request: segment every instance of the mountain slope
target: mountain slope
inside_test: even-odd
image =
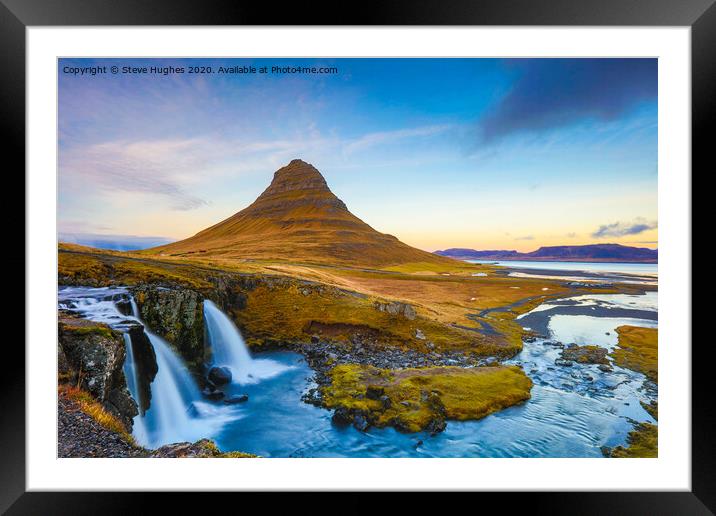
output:
[[[344,203],[332,193],[320,172],[311,165],[300,160],[294,160],[276,172],[269,187],[247,208],[185,240],[147,250],[147,253],[180,256],[194,256],[240,259],[277,260],[285,261],[380,267],[416,262],[451,265],[454,261],[406,245],[393,236],[378,232],[350,212]]]
[[[482,251],[460,248],[454,248],[436,252],[436,254],[464,260],[474,259],[491,260],[521,260],[544,261],[579,261],[612,262],[658,263],[658,251],[646,248],[640,248],[615,244],[593,244],[578,246],[553,246],[541,247],[537,250],[529,253],[522,253],[512,250],[492,250]]]

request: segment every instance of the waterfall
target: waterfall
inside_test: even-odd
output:
[[[151,403],[145,414],[136,416],[134,421],[135,425],[133,434],[140,444],[151,447],[157,447],[165,444],[182,441],[193,441],[206,436],[209,429],[206,422],[200,420],[202,405],[202,396],[191,374],[180,358],[171,348],[165,340],[147,330],[145,325],[144,331],[155,351],[158,371],[151,385]],[[130,300],[133,317],[140,322],[139,311],[133,296]],[[136,390],[133,394],[138,401]],[[133,364],[130,370],[135,369]]]
[[[231,369],[233,381],[237,383],[248,383],[253,377],[254,361],[238,330],[231,320],[209,299],[203,302],[207,334],[213,357],[212,364],[216,366],[224,366]]]
[[[229,317],[225,314],[210,300],[205,300],[203,304],[204,310],[205,327],[209,345],[212,351],[212,365],[228,367],[232,373],[232,383],[247,384],[256,383],[261,380],[271,378],[293,368],[270,359],[253,359],[239,331]]]
[[[154,348],[157,360],[158,372],[151,385],[152,397],[150,406],[143,418],[146,428],[150,429],[147,433],[147,442],[143,443],[152,447],[174,442],[193,440],[200,438],[204,432],[198,420],[194,419],[196,415],[195,403],[201,400],[201,394],[190,373],[166,342],[155,334],[144,330]]]
[[[123,368],[126,380],[128,390],[135,401],[139,402],[137,373],[132,344],[130,335],[127,333],[123,333],[126,351],[126,356]],[[148,442],[147,432],[146,423],[142,414],[138,414],[133,419],[133,434],[138,442]]]

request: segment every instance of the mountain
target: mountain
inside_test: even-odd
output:
[[[331,192],[324,178],[316,168],[301,160],[296,159],[275,172],[271,184],[252,204],[228,218],[184,240],[147,250],[146,253],[177,256],[198,255],[202,257],[285,261],[379,267],[419,262],[450,266],[454,264],[453,260],[411,247],[391,235],[380,233],[351,213],[343,202]]]
[[[646,248],[640,248],[615,244],[591,244],[593,245],[569,246],[553,246],[541,247],[535,251],[527,253],[522,253],[512,250],[490,250],[480,251],[471,249],[455,248],[434,252],[439,255],[464,260],[520,260],[543,261],[578,261],[611,262],[658,263],[658,251]]]

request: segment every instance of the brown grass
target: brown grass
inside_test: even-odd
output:
[[[618,346],[611,354],[617,365],[642,373],[654,382],[658,382],[658,329],[624,325],[617,328],[618,338]]]
[[[127,442],[133,445],[136,445],[133,437],[128,433],[127,429],[115,416],[111,414],[94,398],[87,392],[75,386],[64,384],[58,385],[58,395],[74,402],[77,406],[79,410],[91,417],[99,424],[103,427],[118,434]]]

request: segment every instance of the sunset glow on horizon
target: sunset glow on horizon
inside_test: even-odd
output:
[[[60,240],[87,244],[115,240],[147,247],[188,237],[246,208],[269,184],[275,171],[296,157],[313,164],[350,211],[376,229],[426,251],[455,248],[532,251],[542,246],[612,243],[657,249],[658,233],[657,186],[657,61],[653,59],[63,59],[59,61],[59,173],[58,230]],[[117,64],[131,66],[297,66],[335,68],[335,73],[112,74],[80,75],[62,71],[76,68]]]

